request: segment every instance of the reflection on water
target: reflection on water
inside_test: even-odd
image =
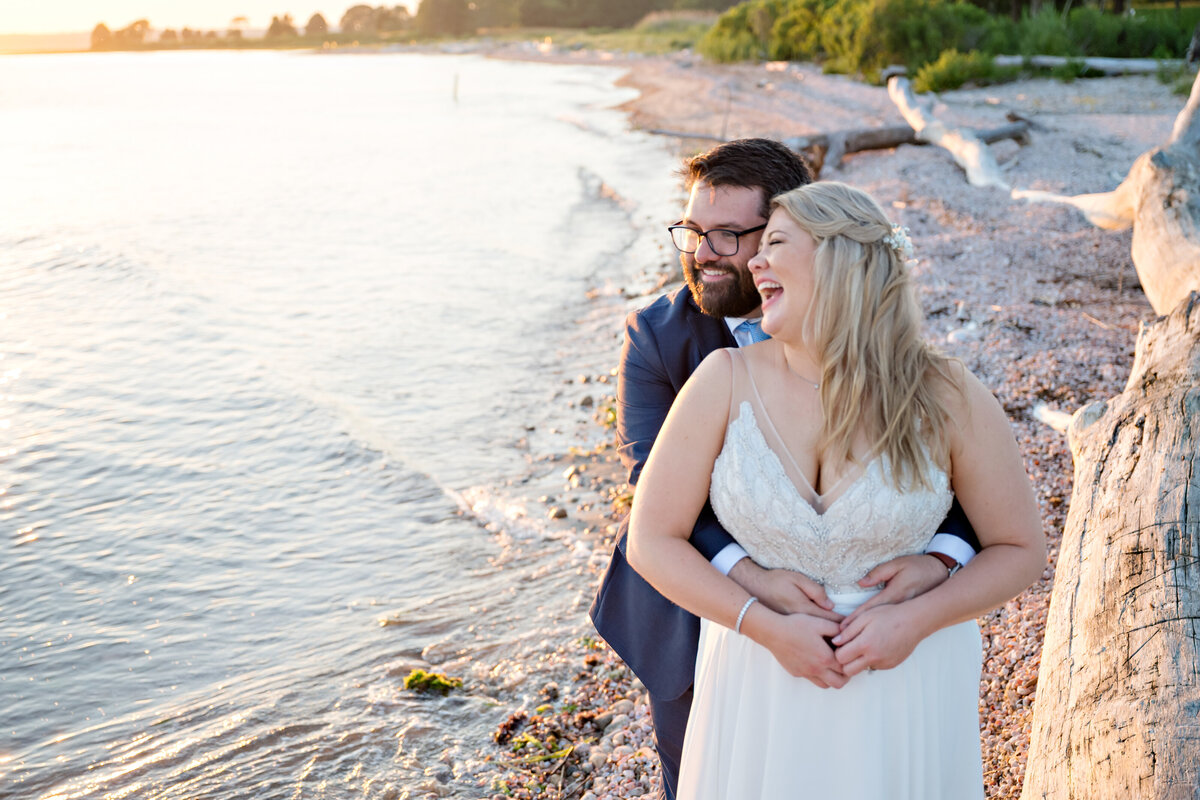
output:
[[[528,425],[555,425],[554,387],[599,345],[575,332],[586,288],[621,278],[655,255],[651,229],[669,216],[671,159],[659,146],[624,131],[611,71],[428,56],[324,57],[271,53],[181,53],[0,58],[0,152],[8,153],[0,197],[0,674],[0,797],[342,797],[426,784],[471,797],[473,758],[509,702],[519,701],[531,659],[582,617],[567,599],[583,591],[574,555],[554,541],[498,538],[458,511],[457,493],[484,496],[530,467],[515,443]],[[433,664],[468,678],[466,693],[425,701],[396,690],[409,669]]]

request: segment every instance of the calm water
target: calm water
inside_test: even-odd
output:
[[[571,443],[562,383],[617,345],[579,320],[612,317],[625,279],[660,255],[658,229],[676,205],[672,157],[663,144],[627,131],[614,70],[495,62],[471,56],[187,53],[2,57],[0,76],[0,798],[382,797],[436,785],[461,798],[475,796],[472,758],[511,705],[539,689],[537,657],[579,625],[592,578],[578,574],[582,549],[544,535],[519,488],[535,456]],[[430,665],[466,677],[470,691],[447,700],[419,701],[396,690],[409,668]],[[482,516],[458,513],[467,496]]]

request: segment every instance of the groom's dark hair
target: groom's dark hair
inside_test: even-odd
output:
[[[771,199],[775,196],[813,182],[812,172],[802,157],[778,141],[762,138],[747,138],[724,143],[686,160],[681,171],[688,191],[698,180],[713,186],[731,186],[763,189],[764,194],[760,211],[763,217],[769,216]]]

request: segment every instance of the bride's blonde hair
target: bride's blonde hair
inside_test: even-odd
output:
[[[814,290],[805,325],[805,341],[821,363],[820,395],[824,417],[819,442],[823,452],[837,461],[855,459],[852,449],[856,435],[864,428],[873,453],[885,454],[897,489],[929,487],[929,458],[949,472],[949,414],[939,382],[959,387],[951,371],[951,360],[932,350],[921,335],[923,317],[901,251],[888,240],[894,229],[880,206],[868,194],[838,182],[816,182],[776,196],[771,207],[782,209],[817,241],[814,262]]]

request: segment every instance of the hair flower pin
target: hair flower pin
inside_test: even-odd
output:
[[[895,251],[902,262],[906,264],[914,260],[914,251],[909,229],[905,226],[893,225],[889,234],[883,237],[883,241]]]

